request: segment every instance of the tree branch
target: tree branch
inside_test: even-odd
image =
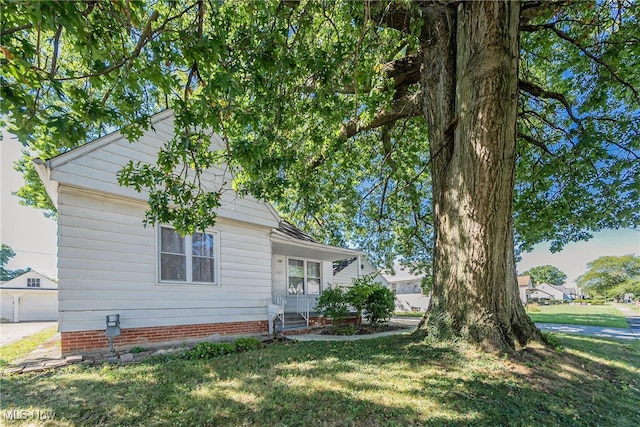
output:
[[[5,30],[4,30],[0,33],[0,37],[3,37],[7,35],[10,35],[16,32],[28,29],[31,29],[33,26],[33,24],[27,24]]]
[[[406,56],[382,65],[381,70],[394,80],[394,88],[396,92],[397,98],[404,95],[406,87],[419,82],[422,62],[420,53],[417,54]]]
[[[539,31],[544,29],[548,29],[555,33],[560,38],[568,42],[573,45],[589,58],[599,65],[605,68],[612,77],[622,85],[631,91],[638,102],[640,103],[640,94],[636,88],[630,83],[623,79],[618,75],[613,67],[591,52],[583,46],[575,39],[568,34],[557,27],[555,23],[546,23],[548,24],[532,25],[522,25],[520,28],[521,31]]]
[[[394,80],[394,88],[396,91],[396,100],[404,95],[408,86],[419,82],[421,69],[421,63],[420,54],[416,54],[400,58],[381,65],[380,70],[390,78]],[[331,89],[335,93],[351,95],[358,91],[361,93],[370,91],[371,87],[357,87],[353,84],[349,84]],[[303,89],[307,92],[313,92],[318,90],[319,86],[312,76],[304,84]]]
[[[56,32],[55,37],[54,35],[53,53],[50,72],[50,79],[53,79],[57,70],[57,63],[59,52],[59,43],[63,28],[63,26],[59,25]]]
[[[517,136],[534,145],[540,148],[546,153],[551,156],[557,157],[551,152],[545,144],[529,135],[526,134],[522,132],[518,132]]]
[[[401,7],[392,7],[396,4],[391,2],[386,4],[382,2],[377,5],[385,7],[379,7],[374,17],[378,22],[379,26],[383,24],[388,27],[406,33],[410,31],[411,13],[407,10]]]
[[[549,91],[531,82],[524,80],[520,79],[518,83],[518,88],[523,91],[528,93],[536,97],[542,98],[553,99],[559,101],[564,107],[571,119],[577,124],[581,126],[582,120],[577,117],[573,111],[572,107],[563,94],[557,92]]]
[[[365,124],[357,120],[353,120],[343,123],[340,136],[346,139],[354,136],[359,133],[380,127],[386,125],[391,124],[400,119],[418,116],[422,113],[421,104],[421,92],[420,92],[395,100],[391,105],[389,109],[380,109],[374,118],[371,122]]]

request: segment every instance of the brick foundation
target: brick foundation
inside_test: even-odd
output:
[[[114,347],[132,347],[138,345],[160,344],[164,342],[195,340],[202,339],[214,335],[234,335],[266,333],[268,329],[267,321],[216,323],[151,327],[129,328],[122,330],[121,336],[114,338]],[[76,353],[82,353],[95,352],[108,349],[109,345],[104,330],[90,330],[86,331],[61,332],[61,350],[63,356]]]

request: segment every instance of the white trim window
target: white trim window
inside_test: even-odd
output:
[[[210,284],[218,284],[218,267],[219,261],[218,250],[219,246],[217,232],[197,232],[192,235],[182,237],[173,228],[166,226],[160,226],[158,239],[159,257],[159,282]]]
[[[288,258],[288,294],[293,295],[298,294],[319,295],[321,292],[321,272],[322,268],[320,261],[304,260],[302,259]]]
[[[41,285],[40,284],[40,278],[27,278],[27,287],[38,287],[38,289]]]

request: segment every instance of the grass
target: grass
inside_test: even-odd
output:
[[[17,359],[25,356],[36,348],[41,344],[52,337],[57,333],[57,326],[53,326],[37,333],[5,346],[0,347],[0,366],[5,366]]]
[[[512,356],[486,354],[461,343],[431,343],[415,340],[407,334],[362,341],[281,343],[259,350],[224,356],[208,361],[172,359],[157,359],[134,365],[71,366],[50,372],[18,375],[0,378],[2,393],[0,416],[11,410],[54,412],[55,420],[47,425],[243,426],[248,425],[295,426],[320,425],[324,426],[483,425],[535,426],[542,425],[582,426],[638,426],[640,420],[640,343],[555,334],[561,352],[539,346],[532,346]]]
[[[394,312],[394,316],[403,317],[415,317],[419,318],[423,317],[425,313],[423,312]]]
[[[628,328],[628,325],[623,314],[614,307],[606,305],[598,306],[586,306],[562,304],[563,305],[535,306],[533,310],[530,305],[527,313],[534,322],[564,324],[596,326],[620,328]]]

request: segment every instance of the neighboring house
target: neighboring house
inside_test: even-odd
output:
[[[353,278],[358,278],[369,275],[376,274],[374,281],[388,288],[391,288],[388,282],[370,262],[364,256],[360,256],[340,261],[334,263],[333,268],[333,284],[339,286],[351,286]]]
[[[0,284],[0,296],[1,306],[0,317],[3,322],[48,321],[55,321],[58,317],[58,284],[47,277],[33,270],[32,270]]]
[[[575,288],[566,289],[562,286],[556,286],[544,283],[537,283],[533,291],[531,292],[530,299],[535,300],[546,299],[560,301],[566,300],[569,301],[575,298]],[[573,297],[571,293],[573,289]]]
[[[531,277],[527,275],[525,276],[518,276],[517,278],[519,293],[522,304],[526,305],[529,301],[531,292],[535,289],[533,288]]]
[[[393,267],[393,272],[383,274],[383,276],[389,283],[391,289],[395,295],[396,311],[426,311],[429,305],[430,297],[423,294],[422,283],[423,276],[411,273],[410,268],[401,265],[400,263],[396,262]]]
[[[106,315],[118,314],[123,333],[113,341],[117,347],[201,340],[224,335],[260,334],[269,332],[275,315],[284,311],[301,313],[309,323],[309,314],[318,296],[333,282],[333,262],[363,256],[362,252],[318,243],[280,218],[270,205],[250,197],[241,198],[232,190],[227,167],[212,168],[203,179],[203,185],[212,189],[224,182],[225,187],[214,227],[181,238],[170,225],[142,226],[149,193],[118,185],[116,175],[128,161],[155,164],[157,152],[174,134],[173,113],[165,110],[152,118],[152,127],[135,143],[130,143],[118,131],[46,161],[36,160],[36,168],[58,212],[59,327],[63,354],[94,351],[108,347],[105,331]],[[225,147],[217,135],[212,135],[212,144],[218,149]]]
[[[573,287],[569,287],[563,286],[563,292],[572,300],[576,299],[580,297],[580,295],[577,288]]]

